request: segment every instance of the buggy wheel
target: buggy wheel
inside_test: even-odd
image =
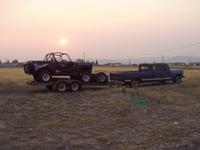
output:
[[[57,85],[57,91],[59,92],[63,92],[61,93],[66,92],[67,88],[67,86],[65,82],[59,82]]]
[[[86,72],[82,74],[81,75],[81,81],[85,83],[89,83],[91,81],[92,77],[91,78],[91,73],[87,72]]]
[[[52,79],[52,74],[48,71],[41,71],[39,74],[39,80],[44,83],[50,82]]]
[[[81,88],[81,84],[79,82],[75,81],[70,84],[70,89],[72,92],[76,92],[80,90]]]

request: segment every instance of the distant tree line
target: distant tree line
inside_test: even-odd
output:
[[[7,59],[3,62],[4,61],[0,60],[0,67],[19,67],[23,66],[23,63],[18,61],[19,60],[15,59],[11,61],[8,59]]]
[[[11,61],[8,59],[4,62],[0,60],[0,64],[4,64],[15,63],[15,64],[20,63],[17,59],[15,59],[12,61]]]

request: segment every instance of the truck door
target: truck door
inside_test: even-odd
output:
[[[166,80],[170,78],[170,74],[169,67],[167,65],[163,64],[155,64],[153,67],[153,76],[154,80],[162,80],[165,79],[163,80],[167,79]]]
[[[140,78],[144,81],[148,81],[152,80],[153,76],[153,66],[152,65],[144,64],[146,65],[141,65],[139,69],[140,73]]]

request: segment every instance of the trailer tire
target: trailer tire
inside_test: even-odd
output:
[[[79,82],[75,81],[73,81],[70,85],[70,91],[72,92],[76,92],[80,90],[81,88],[81,84]]]
[[[51,85],[45,87],[50,91],[54,90],[53,89],[53,86]]]
[[[62,93],[66,92],[67,88],[67,84],[64,82],[62,81],[57,83],[57,88],[56,86],[57,91]]]

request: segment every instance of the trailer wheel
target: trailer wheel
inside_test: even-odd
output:
[[[41,82],[45,83],[50,82],[52,78],[52,74],[48,71],[44,70],[43,72],[42,70],[39,74],[39,78]]]
[[[51,85],[45,87],[50,91],[54,90],[53,89],[53,86]]]
[[[108,76],[104,73],[98,73],[96,76],[96,82],[99,83],[107,83],[108,81]]]
[[[90,82],[92,78],[91,73],[87,72],[85,72],[81,74],[81,81],[85,83],[89,83]]]
[[[79,82],[75,81],[70,84],[70,89],[72,92],[76,92],[80,90],[81,86],[81,84]]]
[[[57,84],[57,91],[59,92],[63,92],[61,93],[66,92],[67,88],[67,86],[65,82],[60,82],[58,83]]]

